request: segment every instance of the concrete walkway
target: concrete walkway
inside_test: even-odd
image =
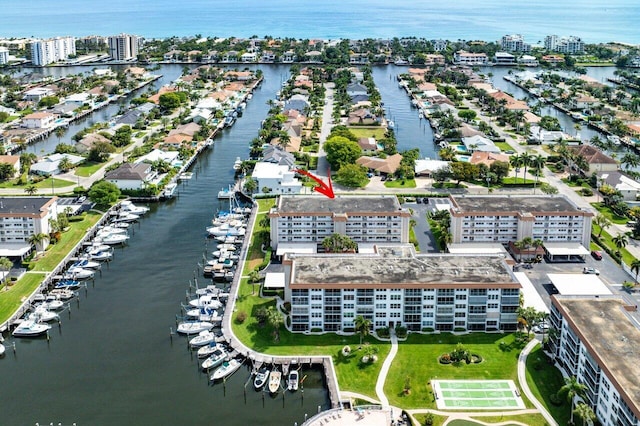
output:
[[[391,365],[398,351],[398,340],[394,330],[390,327],[391,349],[383,364],[379,373],[378,378],[376,384],[376,394],[379,400],[383,406],[389,406],[388,400],[384,392],[384,385]]]
[[[535,397],[529,387],[526,380],[526,360],[530,352],[541,342],[535,339],[530,341],[521,352],[518,358],[517,370],[518,376],[518,381],[523,392],[543,416],[550,426],[558,426],[558,424],[542,404]]]

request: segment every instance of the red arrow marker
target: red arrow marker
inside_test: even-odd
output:
[[[313,190],[322,194],[331,199],[336,198],[333,191],[332,184],[330,176],[330,168],[328,171],[328,185],[321,179],[319,177],[315,176],[307,171],[299,169],[296,169],[295,172],[307,176],[315,181],[319,185],[313,187]]]

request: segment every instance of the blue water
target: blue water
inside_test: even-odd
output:
[[[339,0],[230,0],[113,0],[103,3],[84,0],[5,0],[0,15],[0,37],[47,37],[59,35],[85,36],[92,34],[108,35],[125,32],[148,37],[191,36],[197,34],[205,36],[263,36],[330,39],[343,38],[384,38],[415,36],[431,38],[497,40],[504,34],[521,33],[529,43],[536,43],[549,34],[580,36],[587,42],[619,41],[640,44],[640,8],[634,0],[581,0],[520,2],[511,0],[353,0],[346,2]]]

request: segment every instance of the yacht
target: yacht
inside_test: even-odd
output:
[[[298,370],[294,369],[293,369],[289,372],[288,379],[288,390],[291,391],[295,391],[298,389],[299,383],[299,374]]]
[[[134,205],[130,200],[125,200],[120,203],[120,209],[121,211],[141,216],[149,212],[150,209],[147,207]]]
[[[43,324],[32,320],[26,320],[21,322],[11,334],[15,337],[33,337],[42,335],[48,332],[51,328],[51,326],[47,324]]]
[[[254,379],[254,386],[256,390],[258,390],[262,388],[266,383],[270,373],[270,370],[266,367],[261,367],[256,373],[256,375]]]
[[[240,170],[242,167],[242,161],[240,157],[237,157],[234,163],[233,168],[236,171]]]
[[[210,377],[212,381],[216,380],[220,380],[229,376],[239,369],[241,365],[240,361],[234,359],[229,360],[231,361],[224,361],[222,365],[216,370],[214,372]]]
[[[209,357],[202,362],[201,366],[203,370],[209,370],[216,367],[220,366],[225,360],[228,356],[228,353],[222,348],[218,347]]]
[[[183,334],[189,335],[194,334],[198,334],[203,331],[211,330],[214,326],[211,322],[191,321],[186,321],[178,324],[177,331],[178,333]]]

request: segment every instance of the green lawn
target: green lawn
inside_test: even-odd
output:
[[[13,285],[6,288],[9,290],[0,290],[0,323],[5,322],[16,310],[22,303],[24,299],[28,296],[35,290],[45,277],[45,273],[27,273]]]
[[[101,218],[100,214],[93,212],[89,212],[81,222],[71,222],[69,230],[61,234],[61,240],[54,244],[50,245],[43,256],[35,262],[35,266],[33,270],[38,271],[52,271],[68,253],[70,249],[82,239],[88,229],[92,226]]]
[[[541,346],[538,346],[528,355],[526,365],[527,369],[526,374],[526,379],[529,386],[534,395],[545,407],[560,425],[564,425],[569,424],[570,415],[568,402],[564,401],[562,405],[558,406],[551,403],[550,396],[558,391],[564,385],[564,381],[561,372],[550,363],[548,358],[543,352]]]
[[[609,248],[613,252],[617,251],[618,249],[612,239],[612,236],[607,232],[603,230],[601,231],[599,226],[595,224],[592,224],[592,235],[596,235],[600,234],[600,241]],[[624,262],[629,266],[636,258],[624,247],[620,249],[620,253]]]
[[[89,161],[85,161],[80,165],[76,167],[75,171],[75,175],[82,177],[88,177],[92,175],[102,167],[106,163],[98,163]]]
[[[514,149],[509,143],[505,142],[494,142],[494,144],[504,152],[505,151],[514,151]]]
[[[52,189],[52,179],[53,181],[53,188],[62,188],[74,185],[74,182],[69,181],[60,179],[52,178],[47,178],[37,183],[35,183],[35,187],[39,189],[39,191],[35,194],[42,193],[46,193],[46,189]],[[0,182],[0,188],[23,189],[30,185],[31,183],[24,184],[18,185],[15,180]]]
[[[390,181],[385,181],[384,186],[388,188],[415,188],[416,184],[415,179],[398,179]]]
[[[502,184],[506,185],[521,184],[526,184],[533,185],[535,182],[535,180],[529,179],[523,179],[522,174],[521,172],[519,177],[507,177],[503,178],[502,183]]]
[[[411,334],[406,341],[400,343],[398,353],[391,367],[384,389],[391,405],[407,408],[436,408],[430,384],[430,379],[465,379],[484,380],[497,379],[514,380],[517,384],[517,359],[520,351],[515,342],[515,334],[483,334],[455,335],[447,333],[443,334],[423,335]],[[438,357],[453,350],[458,342],[462,342],[470,352],[481,356],[483,360],[480,364],[446,365],[438,363]],[[411,377],[411,394],[406,396],[403,392],[406,377]],[[500,342],[505,342],[505,350],[501,349]]]
[[[363,138],[374,137],[376,140],[383,139],[385,136],[386,129],[378,126],[368,127],[363,127],[360,126],[356,127],[349,127],[349,129],[355,136],[359,138]]]
[[[617,224],[624,224],[629,221],[629,218],[615,214],[610,208],[603,203],[591,203],[592,206],[601,214],[609,219],[612,223]]]

